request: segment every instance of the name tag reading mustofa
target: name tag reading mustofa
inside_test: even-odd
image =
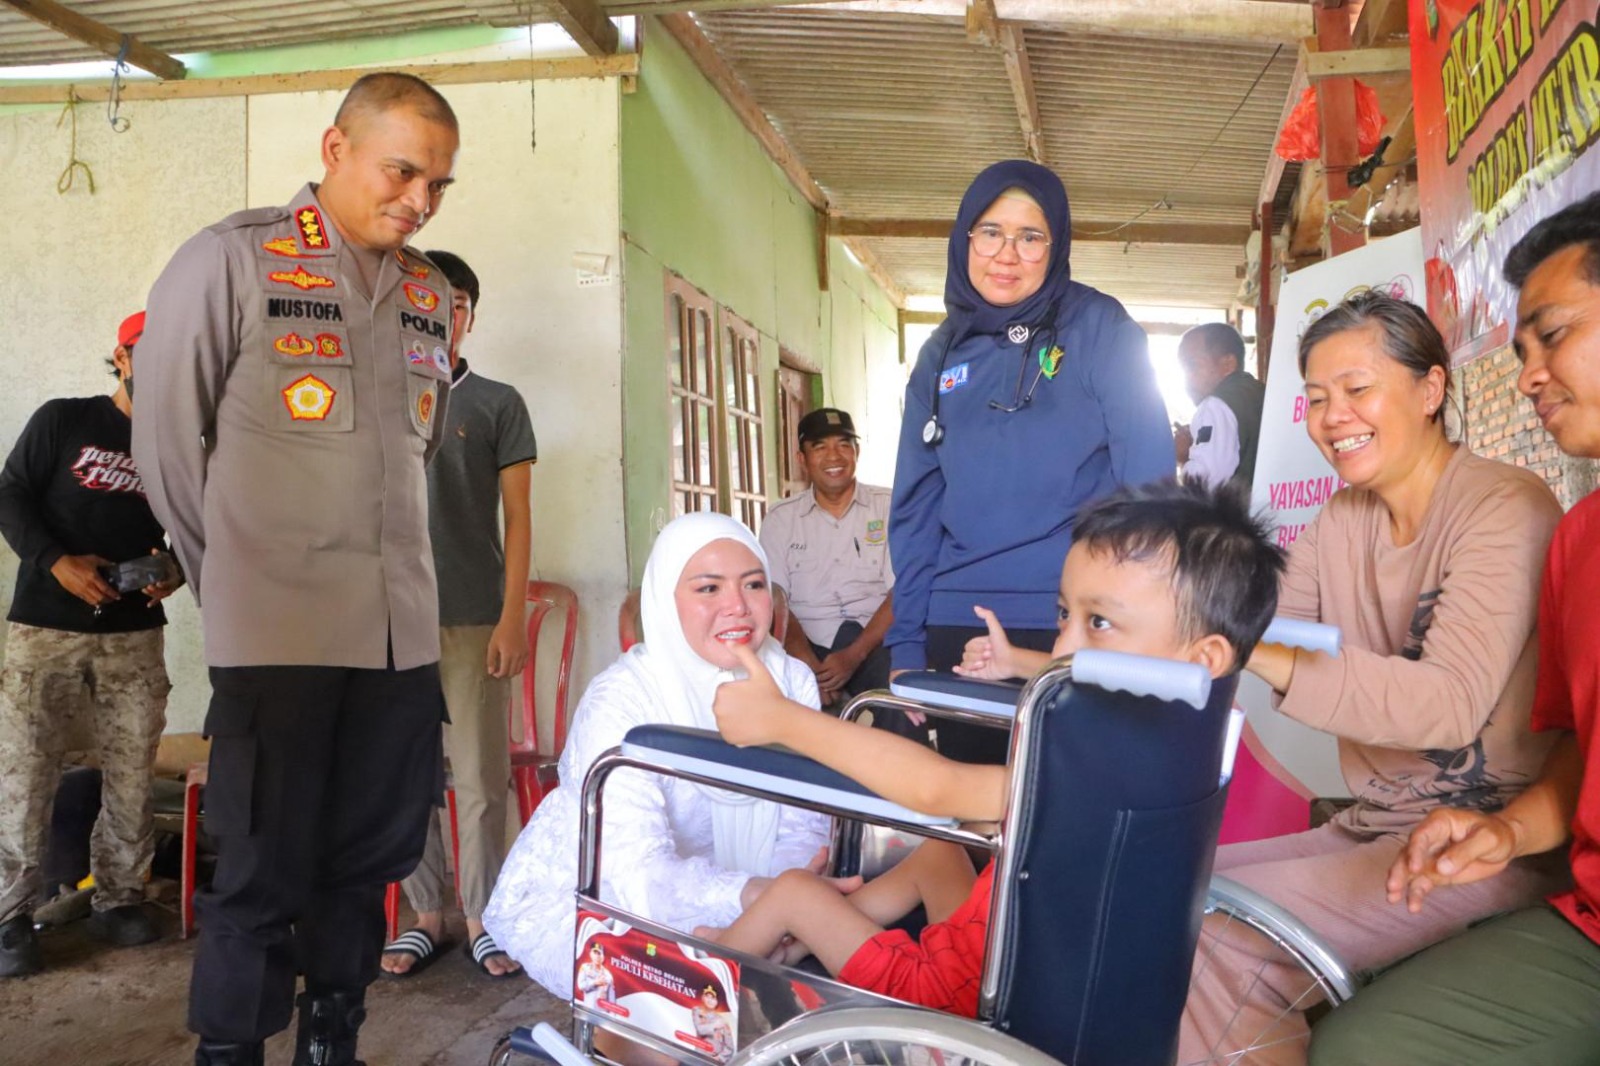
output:
[[[277,297],[268,297],[266,311],[268,318],[308,318],[321,321],[343,322],[342,310],[339,303],[331,301]]]
[[[426,317],[408,312],[401,312],[401,320],[402,328],[409,329],[442,340],[447,336],[446,326],[443,322],[430,319]]]

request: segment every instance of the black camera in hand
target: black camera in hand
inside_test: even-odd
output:
[[[102,578],[120,593],[140,590],[149,586],[173,583],[181,578],[181,572],[174,558],[167,552],[160,552],[100,567],[99,572]]]

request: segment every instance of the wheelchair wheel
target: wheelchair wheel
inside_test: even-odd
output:
[[[1276,1062],[1296,1044],[1300,1053],[1288,1056],[1303,1061],[1309,1030],[1300,1015],[1334,1008],[1352,997],[1364,978],[1348,968],[1325,942],[1290,913],[1254,891],[1219,875],[1212,879],[1206,905],[1206,922],[1193,966],[1196,980],[1205,973],[1218,946],[1237,936],[1259,934],[1277,948],[1301,973],[1289,982],[1282,1009],[1266,1017],[1243,1013],[1243,997],[1261,981],[1269,962],[1264,961],[1255,973],[1242,975],[1247,983],[1239,993],[1240,1005],[1219,1038],[1199,1059],[1189,1052],[1178,1066],[1251,1066],[1256,1062]]]
[[[970,1020],[910,1007],[843,1007],[811,1013],[785,1024],[740,1051],[728,1066],[1061,1066],[1057,1061],[1018,1040]]]

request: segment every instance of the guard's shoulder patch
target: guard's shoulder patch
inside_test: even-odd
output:
[[[1213,426],[1207,425],[1200,428],[1195,438],[1194,444],[1202,444],[1206,443],[1211,439],[1213,432]]]

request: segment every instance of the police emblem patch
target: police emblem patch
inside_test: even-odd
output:
[[[409,302],[418,309],[425,312],[433,312],[440,302],[438,294],[422,285],[407,282],[402,287]]]
[[[304,292],[313,289],[335,288],[337,284],[330,278],[308,272],[303,266],[297,266],[294,271],[281,271],[268,273],[268,280],[278,283],[290,285]]]
[[[969,364],[964,362],[953,367],[947,368],[941,375],[938,388],[940,393],[947,393],[968,383],[969,379]]]
[[[336,390],[315,375],[307,374],[282,390],[282,396],[292,419],[321,421],[327,418],[336,395]]]
[[[291,332],[276,339],[273,343],[274,350],[282,354],[294,357],[309,355],[314,349],[313,343],[295,332]]]
[[[344,355],[341,338],[334,334],[323,333],[316,336],[316,355],[325,358],[338,358]]]
[[[418,398],[417,407],[418,419],[421,425],[426,426],[430,423],[434,405],[434,395],[431,389],[421,393]]]
[[[315,207],[307,205],[296,212],[295,219],[303,246],[308,249],[323,250],[329,248],[327,233],[319,212]]]

